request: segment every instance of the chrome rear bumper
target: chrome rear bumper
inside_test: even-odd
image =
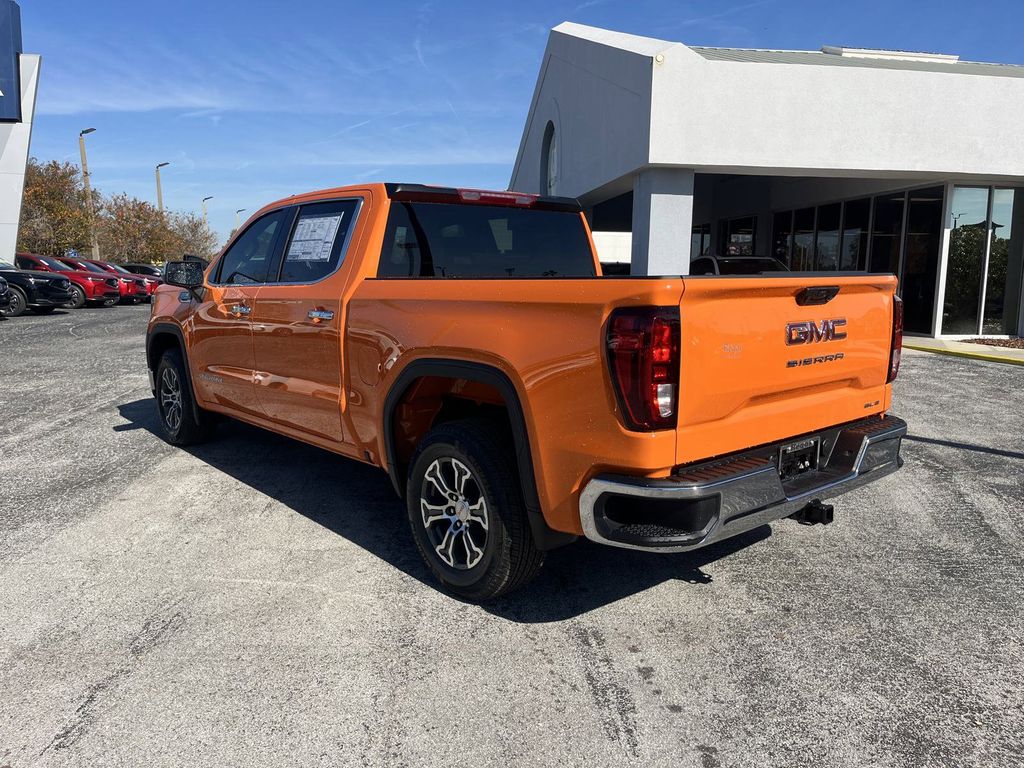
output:
[[[586,538],[608,545],[648,551],[677,552],[699,548],[789,516],[813,500],[834,497],[896,471],[902,464],[899,446],[908,429],[904,420],[891,416],[871,418],[696,465],[681,467],[670,478],[650,479],[604,474],[589,481],[580,495],[580,519]],[[780,476],[777,456],[784,445],[803,440],[820,440],[817,468],[784,481]]]

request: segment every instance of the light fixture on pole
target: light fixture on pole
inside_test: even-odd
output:
[[[206,204],[208,200],[213,199],[213,196],[207,196],[202,199],[202,212],[204,224],[208,224],[207,211],[207,206]]]
[[[163,204],[160,169],[171,164],[168,162],[163,162],[156,165],[155,169],[157,196],[157,206],[160,213],[162,214],[164,209]]]
[[[88,218],[92,256],[93,259],[98,259],[99,255],[98,242],[96,237],[94,221],[94,211],[92,201],[90,178],[88,169],[84,136],[95,131],[95,128],[88,128],[81,131],[79,135],[79,144],[82,168],[82,173],[85,196],[88,213]]]
[[[242,208],[236,210],[235,215],[235,224],[233,232],[238,229],[240,223],[239,214],[246,211],[248,209]]]

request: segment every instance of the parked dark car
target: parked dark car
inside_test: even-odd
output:
[[[4,317],[4,311],[10,306],[11,300],[11,294],[6,278],[0,277],[0,317]]]
[[[9,263],[0,262],[0,277],[4,278],[9,286],[9,306],[0,310],[6,317],[18,317],[28,309],[37,314],[49,314],[57,308],[66,305],[74,299],[72,282],[64,275],[39,271],[22,270]]]
[[[162,279],[163,273],[161,268],[152,264],[134,263],[125,263],[120,266],[132,273],[139,274]]]

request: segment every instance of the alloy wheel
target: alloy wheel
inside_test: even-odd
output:
[[[441,561],[451,568],[463,571],[471,569],[481,561],[485,553],[489,524],[487,504],[480,484],[466,465],[453,457],[441,457],[432,462],[425,473],[420,494],[420,507],[422,522],[431,546]]]
[[[10,297],[11,300],[8,308],[4,310],[4,314],[9,314],[12,316],[17,316],[25,310],[25,305],[19,292],[15,290],[10,290]]]
[[[165,424],[170,432],[176,433],[181,424],[182,413],[180,377],[173,368],[167,367],[162,371],[160,386],[160,402]]]

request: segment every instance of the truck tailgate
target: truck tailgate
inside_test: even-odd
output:
[[[792,437],[885,411],[887,404],[887,379],[892,329],[893,297],[897,280],[891,276],[686,278],[681,303],[681,363],[676,460],[681,464]],[[836,287],[839,292],[823,303],[800,304],[797,299],[821,302],[823,297],[803,293],[805,289]]]

